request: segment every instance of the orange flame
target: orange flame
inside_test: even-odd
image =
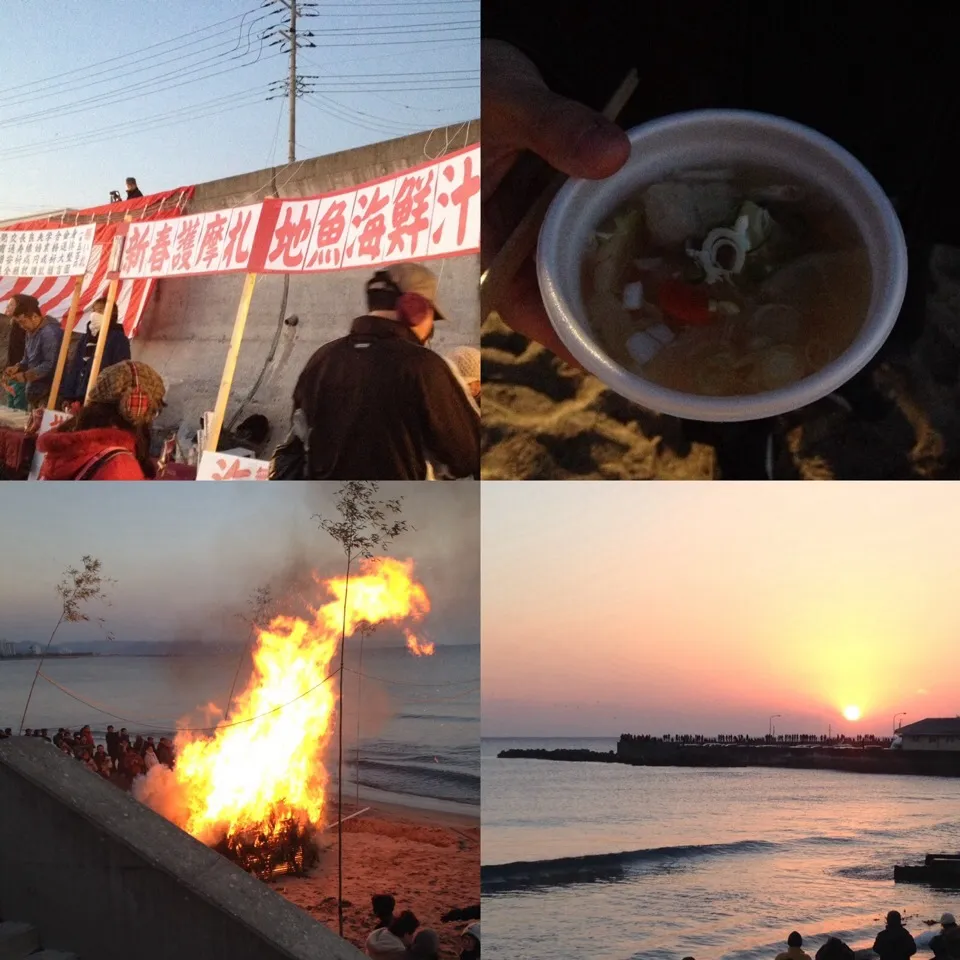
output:
[[[413,655],[418,657],[425,656],[432,656],[435,651],[435,646],[431,641],[421,640],[411,631],[405,628],[404,632],[406,639],[407,648]]]
[[[345,615],[348,638],[361,623],[419,621],[431,607],[424,587],[412,578],[413,562],[380,558],[361,562],[358,574],[345,578],[318,581],[334,599],[312,612],[312,621],[278,615],[259,635],[253,655],[253,672],[246,689],[236,698],[229,723],[219,727],[212,735],[196,735],[183,730],[176,739],[177,759],[174,771],[156,766],[137,791],[139,798],[202,841],[209,843],[252,829],[268,830],[270,822],[293,817],[300,825],[321,823],[329,777],[320,759],[334,728],[336,657]]]

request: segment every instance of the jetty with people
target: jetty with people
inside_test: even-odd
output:
[[[681,734],[665,736],[621,734],[615,750],[517,748],[500,751],[497,756],[504,759],[533,759],[572,762],[617,763],[638,766],[720,768],[766,767],[827,770],[856,773],[960,777],[960,718],[928,718],[900,728],[890,737],[798,734],[755,736],[735,734],[713,736]]]

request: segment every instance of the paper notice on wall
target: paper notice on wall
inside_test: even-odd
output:
[[[197,472],[196,480],[231,481],[242,480],[255,481],[268,480],[269,462],[220,452],[206,451],[202,455]]]
[[[38,230],[0,230],[0,277],[25,277],[34,278],[82,276],[87,270],[94,241],[95,223],[81,226]]]

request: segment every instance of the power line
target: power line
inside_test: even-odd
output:
[[[260,85],[236,93],[181,107],[174,110],[139,118],[120,125],[115,124],[66,137],[62,137],[11,147],[6,150],[0,150],[0,159],[18,159],[65,147],[81,145],[89,140],[110,139],[112,134],[119,136],[128,136],[132,132],[141,132],[136,128],[142,128],[148,132],[156,127],[165,125],[162,121],[217,105],[238,104],[250,105],[265,100],[266,86]],[[247,101],[252,95],[256,95],[252,103]]]
[[[125,65],[118,68],[111,68],[100,72],[108,75],[101,79],[79,84],[71,82],[70,87],[72,93],[113,81],[123,79],[124,87],[100,95],[106,96],[129,89],[129,76],[151,70],[187,59],[204,56],[206,60],[206,66],[210,66],[210,61],[235,59],[227,56],[231,53],[235,53],[243,42],[243,24],[240,24],[241,33],[236,41],[232,40],[223,41],[198,50],[153,63],[149,63],[132,69]],[[61,93],[60,84],[55,90],[43,91],[24,97],[19,94],[16,98],[16,106]],[[207,56],[211,51],[224,46],[232,46],[232,50],[227,50],[211,58]],[[247,48],[244,55],[250,51],[251,31],[247,30]],[[53,82],[54,78],[39,83],[40,88]],[[250,28],[259,20],[265,19],[268,14],[251,21]],[[160,77],[146,78],[140,83],[147,83]],[[32,85],[30,89],[36,89],[38,85]],[[97,76],[96,72],[87,76]],[[232,29],[224,32],[233,33]],[[169,76],[173,73],[160,76]]]
[[[104,100],[99,103],[94,102],[90,105],[82,106],[75,110],[57,109],[0,121],[0,128],[24,120],[28,120],[40,117],[52,113],[58,113],[62,116],[86,112],[97,107],[113,105],[128,100],[132,90],[120,91],[120,97],[111,101]],[[141,92],[147,95],[170,90],[247,68],[261,59],[259,55],[257,59],[249,63],[209,73],[176,83],[169,84],[155,90]],[[265,61],[283,54],[272,54],[262,58]],[[192,71],[176,71],[174,75],[179,76]],[[103,98],[90,98],[95,101]],[[89,101],[81,101],[80,103],[89,103]]]
[[[78,73],[87,73],[91,67],[135,57],[144,52],[157,47],[166,45],[204,31],[218,25],[240,19],[241,20],[257,10],[253,9],[241,14],[230,17],[205,27],[162,41],[147,46],[106,60],[99,60],[94,64],[79,67],[48,78],[40,83],[51,83],[55,80],[60,80]],[[34,87],[37,82],[29,82],[0,89],[0,95],[17,90]]]

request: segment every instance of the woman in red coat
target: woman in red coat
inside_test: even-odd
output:
[[[40,474],[41,480],[141,480],[154,478],[157,470],[150,456],[150,428],[162,405],[165,389],[162,379],[150,366],[137,361],[127,360],[109,367],[100,374],[86,404],[72,420],[38,438],[37,449],[45,455]]]

